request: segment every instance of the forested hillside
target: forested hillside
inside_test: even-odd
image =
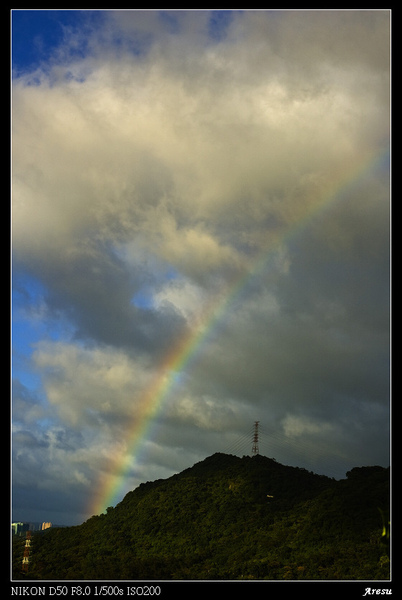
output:
[[[145,483],[126,495],[118,505],[76,527],[52,529],[34,535],[28,577],[34,579],[269,579],[389,579],[389,550],[382,536],[384,514],[387,522],[389,511],[389,470],[381,467],[364,467],[352,469],[344,480],[338,481],[297,468],[285,466],[263,456],[244,457],[216,454],[180,473],[164,480]],[[14,578],[22,578],[21,563],[24,540],[14,539]]]

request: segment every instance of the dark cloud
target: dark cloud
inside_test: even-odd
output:
[[[153,273],[144,272],[144,266],[136,265],[129,269],[111,248],[93,244],[90,248],[88,243],[78,243],[72,249],[64,248],[57,254],[53,253],[49,261],[31,262],[30,271],[41,283],[46,291],[43,298],[48,312],[48,319],[58,319],[73,323],[77,339],[125,348],[129,351],[158,352],[165,352],[177,335],[185,330],[186,325],[182,317],[172,306],[157,311],[151,306],[143,308],[136,306],[133,300],[136,293],[145,285],[152,288],[157,288],[158,284]]]

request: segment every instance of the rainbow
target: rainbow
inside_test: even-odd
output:
[[[124,435],[124,449],[116,452],[110,459],[107,468],[107,473],[102,475],[90,503],[88,513],[98,514],[104,511],[107,507],[115,504],[121,494],[126,475],[132,466],[133,457],[137,456],[142,443],[151,436],[152,424],[156,427],[155,418],[161,410],[165,400],[175,385],[178,374],[183,371],[195,354],[200,351],[206,338],[221,320],[250,279],[260,274],[276,251],[310,223],[314,217],[318,216],[365,176],[386,164],[389,159],[389,149],[387,148],[379,153],[367,155],[348,165],[332,177],[330,182],[323,186],[309,202],[304,201],[296,213],[292,214],[287,225],[269,241],[248,268],[243,269],[241,274],[234,278],[217,297],[206,306],[197,321],[196,326],[179,339],[162,360],[155,377],[143,392],[137,406],[135,419],[129,425]]]

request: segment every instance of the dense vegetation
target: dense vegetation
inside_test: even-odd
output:
[[[99,516],[94,516],[80,526],[47,530],[34,535],[28,579],[143,579],[389,579],[389,551],[382,538],[383,516],[389,513],[389,470],[381,467],[353,468],[344,480],[338,481],[297,468],[282,465],[271,459],[261,456],[239,458],[222,454],[215,454],[181,473],[164,480],[145,483],[126,495],[122,502]],[[14,547],[14,578],[21,578],[21,562],[24,540],[16,537]]]

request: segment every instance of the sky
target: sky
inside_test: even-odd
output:
[[[354,466],[389,465],[390,377],[390,15],[388,10],[98,11],[12,10],[12,485],[13,519],[75,525],[115,504],[142,482],[166,478],[217,452],[251,453],[253,421],[261,422],[260,452],[281,462],[340,479]]]

